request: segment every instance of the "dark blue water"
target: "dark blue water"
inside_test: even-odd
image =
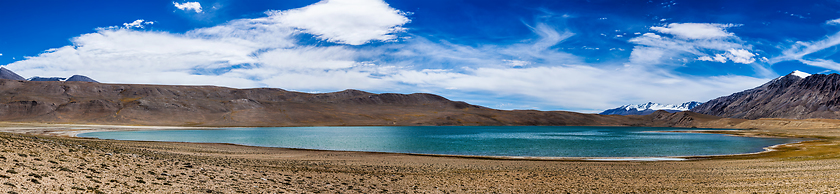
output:
[[[801,141],[796,139],[735,137],[716,134],[653,132],[648,131],[678,130],[688,129],[632,127],[580,127],[536,126],[514,127],[487,126],[475,127],[453,126],[441,126],[439,127],[294,127],[272,128],[229,128],[217,130],[169,130],[96,132],[80,134],[79,136],[107,139],[156,141],[229,143],[255,146],[333,150],[456,155],[553,157],[649,157],[734,154],[757,152],[768,146]]]

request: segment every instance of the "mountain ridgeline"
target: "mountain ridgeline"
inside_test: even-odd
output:
[[[64,81],[75,81],[90,82],[99,83],[99,82],[89,77],[81,75],[74,75],[69,78],[68,78]]]
[[[719,118],[686,112],[672,113],[661,111],[645,116],[626,116],[587,114],[563,111],[515,110],[511,111],[491,109],[458,101],[452,101],[438,95],[421,93],[411,94],[399,94],[389,93],[377,94],[354,90],[326,93],[303,93],[270,88],[239,89],[210,86],[188,86],[121,84],[109,84],[81,81],[28,81],[5,69],[0,69],[0,75],[17,79],[0,79],[0,121],[51,123],[138,125],[195,126],[412,126],[542,125],[561,126],[567,125],[580,126],[628,126],[693,127],[698,125],[698,121],[714,120]]]
[[[623,110],[654,111],[646,115],[610,115],[586,114],[563,111],[510,110],[498,110],[450,100],[438,95],[422,93],[408,94],[383,93],[378,94],[355,90],[347,90],[329,93],[302,93],[273,88],[240,89],[211,86],[184,86],[98,83],[84,76],[75,76],[63,81],[28,81],[8,69],[0,68],[0,121],[50,123],[187,126],[279,126],[478,126],[482,125],[503,126],[522,126],[531,125],[554,126],[633,126],[666,127],[743,128],[759,126],[766,127],[766,123],[750,121],[743,119],[770,118],[840,118],[840,74],[805,76],[801,74],[793,74],[781,77],[759,87],[704,103],[690,102],[675,107],[651,103],[624,107]],[[679,110],[691,108],[692,112],[668,112],[669,108]]]
[[[27,80],[14,72],[3,67],[0,67],[0,79],[17,80]]]
[[[715,99],[714,99],[690,110],[699,113],[723,117],[750,119],[769,118],[804,119],[815,118],[840,119],[840,74],[817,74],[811,75],[796,71],[790,74],[778,78],[758,87]]]
[[[644,104],[632,105],[626,105],[616,108],[606,110],[598,114],[607,115],[646,115],[654,113],[656,111],[660,110],[672,113],[684,111],[687,111],[701,104],[701,102],[692,101],[680,104],[661,104],[650,102]]]
[[[26,79],[10,70],[9,70],[4,67],[0,67],[0,79],[18,80],[39,81],[74,81],[93,82],[98,83],[98,81],[92,79],[86,76],[80,75],[74,75],[69,78],[57,77],[41,77],[37,76],[27,79]]]
[[[397,94],[389,93],[377,94],[354,90],[315,94],[297,92],[268,88],[242,89],[208,86],[189,86],[110,84],[86,82],[27,81],[0,79],[0,121],[93,124],[196,126],[324,126],[451,125],[570,125],[649,126],[670,126],[668,116],[646,117],[621,117],[558,111],[508,111],[491,109],[457,101],[451,101],[441,96],[430,94]]]

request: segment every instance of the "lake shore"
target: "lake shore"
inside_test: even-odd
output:
[[[735,135],[812,138],[816,140],[776,146],[776,151],[745,155],[716,156],[684,161],[584,161],[449,157],[424,155],[310,150],[257,147],[223,144],[120,141],[68,137],[83,131],[96,130],[148,130],[155,127],[25,124],[1,123],[0,135],[4,147],[0,155],[5,162],[0,165],[0,191],[23,193],[93,191],[111,193],[134,192],[158,192],[261,193],[342,192],[347,193],[400,192],[423,193],[544,193],[685,192],[839,192],[840,187],[834,186],[840,178],[840,130],[836,129],[762,129],[719,132]]]
[[[617,127],[559,127],[531,126],[517,127],[511,126],[459,127],[439,126],[394,128],[374,126],[370,127],[295,127],[273,130],[277,128],[220,128],[208,131],[194,128],[178,129],[165,128],[142,132],[122,131],[115,133],[121,129],[74,131],[76,133],[92,132],[96,134],[76,134],[77,137],[118,140],[211,143],[227,143],[237,145],[283,148],[292,148],[317,151],[357,151],[377,153],[397,153],[424,156],[451,157],[485,159],[534,160],[599,161],[667,161],[696,160],[720,155],[743,154],[753,154],[770,151],[770,147],[778,144],[793,143],[797,139],[739,138],[719,134],[711,135],[673,133],[647,133],[641,130],[657,130],[657,128]],[[592,145],[582,146],[592,141],[580,141],[580,135],[594,133],[595,137],[608,137],[614,139],[609,146]],[[518,147],[530,147],[517,149],[495,148],[491,150],[485,150],[488,146],[494,147],[487,138],[493,139],[503,137],[504,142],[493,142]],[[643,140],[661,138],[669,139],[677,137],[689,139],[667,143],[652,141],[639,142],[639,137]],[[530,139],[525,142],[519,141],[513,136],[520,137],[540,136],[545,138]],[[388,145],[395,140],[412,142],[408,144],[396,144],[397,150]],[[661,149],[679,145],[686,148],[677,150]],[[710,141],[715,141],[714,145],[705,146],[702,141]],[[460,145],[457,149],[439,145]],[[394,139],[382,144],[383,138]],[[386,137],[378,137],[384,132],[389,132]],[[346,145],[339,146],[333,143],[339,141]],[[637,146],[652,146],[651,149],[643,148]],[[561,130],[554,133],[545,130]],[[401,131],[398,133],[389,133],[393,130]],[[599,146],[599,151],[590,150]],[[415,139],[417,136],[430,137]],[[512,130],[517,132],[500,132]],[[682,128],[670,128],[678,130]]]

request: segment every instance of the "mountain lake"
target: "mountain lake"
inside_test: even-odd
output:
[[[541,126],[402,126],[396,127],[378,126],[376,127],[281,127],[259,128],[223,128],[208,130],[167,130],[94,132],[79,134],[79,137],[122,140],[215,143],[227,143],[254,146],[327,150],[448,155],[526,157],[642,157],[692,156],[740,154],[758,152],[769,146],[802,141],[802,139],[737,137],[718,134],[663,132],[669,130],[697,130],[681,128],[617,127]]]

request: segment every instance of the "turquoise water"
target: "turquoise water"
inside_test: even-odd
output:
[[[520,126],[516,127],[502,126],[481,127],[449,126],[430,127],[294,127],[272,128],[227,128],[216,130],[167,130],[98,132],[80,134],[79,136],[106,139],[156,141],[228,143],[255,146],[331,150],[432,154],[492,156],[567,157],[649,157],[736,154],[762,151],[765,146],[801,141],[796,139],[735,137],[716,134],[679,133],[663,132],[648,132],[667,130],[688,130],[673,128],[612,127]]]

